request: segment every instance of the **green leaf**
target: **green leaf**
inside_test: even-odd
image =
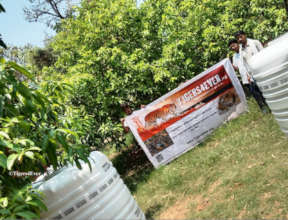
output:
[[[62,132],[66,134],[70,134],[76,137],[78,137],[78,134],[77,133],[70,130],[68,129],[60,128],[56,130]]]
[[[92,171],[92,167],[90,161],[86,158],[88,157],[83,157],[80,159],[84,159],[82,160],[87,163],[90,170],[91,173]]]
[[[38,207],[42,210],[47,211],[48,210],[44,203],[41,201],[37,199],[33,200],[26,203],[29,204],[33,206]]]
[[[44,151],[47,150],[49,141],[49,136],[47,135],[45,135],[42,142],[42,147]]]
[[[8,141],[5,141],[0,139],[0,146],[2,147],[6,147],[10,149],[13,149],[13,144]]]
[[[1,151],[0,152],[0,166],[6,169],[7,167],[7,158],[5,154]]]
[[[1,209],[0,212],[0,217],[1,215],[4,216],[6,215],[6,216],[10,215],[10,211],[7,209]]]
[[[52,164],[54,169],[58,168],[57,167],[57,161],[56,148],[55,144],[54,144],[50,142],[49,141],[46,151],[47,152],[50,163]]]
[[[33,150],[36,151],[40,151],[42,150],[38,147],[31,147],[27,150],[31,151]]]
[[[2,95],[0,98],[0,117],[3,117],[4,101],[4,97]]]
[[[0,57],[0,62],[3,66],[4,65],[6,61],[5,60],[3,57]]]
[[[21,121],[19,124],[20,128],[24,130],[24,131],[28,133],[30,130],[30,128],[34,126],[33,124],[26,121]]]
[[[22,150],[18,157],[18,161],[21,163],[22,162],[25,151],[23,148]]]
[[[18,138],[20,139],[16,138],[14,140],[15,145],[16,144],[20,144],[26,146],[27,144],[30,140],[29,139],[21,138],[22,139]]]
[[[12,168],[14,164],[16,159],[17,159],[18,155],[19,154],[13,154],[9,155],[9,156],[7,160],[7,166],[8,170],[12,170],[10,169]]]
[[[69,146],[66,141],[64,137],[60,134],[58,134],[57,133],[56,138],[64,148],[67,152],[69,147]]]
[[[19,206],[18,206],[12,211],[17,212],[21,211],[26,208],[27,210],[27,205],[21,205]]]
[[[6,208],[8,205],[8,198],[6,197],[2,197],[4,198],[0,198],[0,205],[2,208]]]
[[[21,83],[17,85],[17,89],[20,94],[27,99],[29,99],[25,101],[27,102],[31,102],[31,100],[30,100],[32,96],[32,94],[29,88],[28,88],[23,84]]]
[[[30,195],[28,195],[25,200],[25,202],[33,201],[32,200],[32,196]]]
[[[20,212],[16,213],[16,215],[22,217],[26,219],[39,219],[39,216],[30,211],[22,211],[24,212]]]
[[[5,139],[10,139],[9,135],[5,132],[1,131],[0,132],[0,136],[7,138]]]
[[[35,95],[34,93],[33,96],[37,102],[41,105],[44,110],[45,107],[45,103],[42,99],[42,97],[43,96],[39,95],[38,91]]]
[[[78,159],[76,159],[75,162],[78,169],[82,169],[82,167]]]
[[[34,159],[34,153],[31,151],[27,151],[26,153],[25,151],[25,156],[31,159]]]
[[[19,72],[31,80],[33,80],[33,77],[31,73],[29,72],[24,68],[20,66],[14,62],[9,61],[8,64],[8,65],[14,69],[15,70]]]

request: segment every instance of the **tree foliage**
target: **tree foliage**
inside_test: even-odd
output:
[[[48,48],[38,48],[33,50],[32,53],[32,57],[31,55],[32,61],[32,65],[36,67],[38,71],[41,71],[45,66],[48,67],[54,64],[55,60],[56,59],[54,53],[53,55],[52,49],[47,47]]]
[[[42,87],[42,89],[33,89],[29,88],[26,82],[18,79],[18,75],[25,75],[26,78],[31,79],[31,74],[22,67],[11,61],[7,62],[1,57],[0,72],[0,184],[0,219],[6,218],[13,219],[19,218],[32,219],[39,218],[40,211],[45,209],[40,194],[35,193],[35,189],[31,188],[32,176],[21,176],[19,177],[11,175],[11,171],[24,172],[36,172],[43,173],[47,166],[53,165],[54,169],[70,163],[74,163],[81,168],[79,160],[88,161],[89,148],[82,144],[74,125],[71,126],[71,121],[68,116],[66,118],[67,110],[63,102],[65,91],[64,85],[50,84]]]

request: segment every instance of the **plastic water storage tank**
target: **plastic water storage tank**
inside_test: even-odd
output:
[[[265,98],[266,102],[270,108],[275,117],[283,132],[288,136],[288,33],[279,38],[272,41],[269,46],[250,58],[247,62],[257,83]]]
[[[47,212],[41,214],[41,218],[50,219],[99,219],[103,220],[108,219],[125,219],[141,220],[146,218],[143,213],[132,196],[130,192],[111,163],[104,154],[96,151],[90,154],[89,161],[91,162],[92,172],[90,170],[87,164],[82,163],[82,169],[80,170],[76,167],[72,166],[68,166],[60,170],[52,177],[46,180],[41,180],[34,183],[34,187],[37,188],[45,194],[44,202],[48,208]]]

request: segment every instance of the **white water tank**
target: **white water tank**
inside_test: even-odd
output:
[[[283,132],[288,136],[288,33],[275,40],[268,44],[269,46],[253,56],[247,61],[249,66],[258,86],[262,92],[267,104],[270,108]]]
[[[34,187],[43,192],[45,196],[44,202],[49,210],[41,214],[41,218],[50,219],[93,219],[98,220],[123,219],[144,220],[145,218],[143,213],[132,196],[130,192],[111,163],[104,154],[95,151],[90,154],[89,160],[92,167],[92,173],[87,164],[82,163],[82,169],[80,170],[76,167],[70,165],[61,169],[50,178],[45,180],[43,179],[34,183]]]

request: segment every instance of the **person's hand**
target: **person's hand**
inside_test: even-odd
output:
[[[235,71],[239,71],[239,68],[237,66],[233,65],[233,67]]]
[[[126,127],[124,124],[125,118],[121,118],[120,120],[125,133],[128,133],[130,129],[128,128],[130,127]]]
[[[184,84],[188,81],[190,80],[186,80],[185,82],[181,82],[178,86],[178,87],[183,85]]]
[[[247,75],[248,81],[250,85],[251,82],[251,76]]]

